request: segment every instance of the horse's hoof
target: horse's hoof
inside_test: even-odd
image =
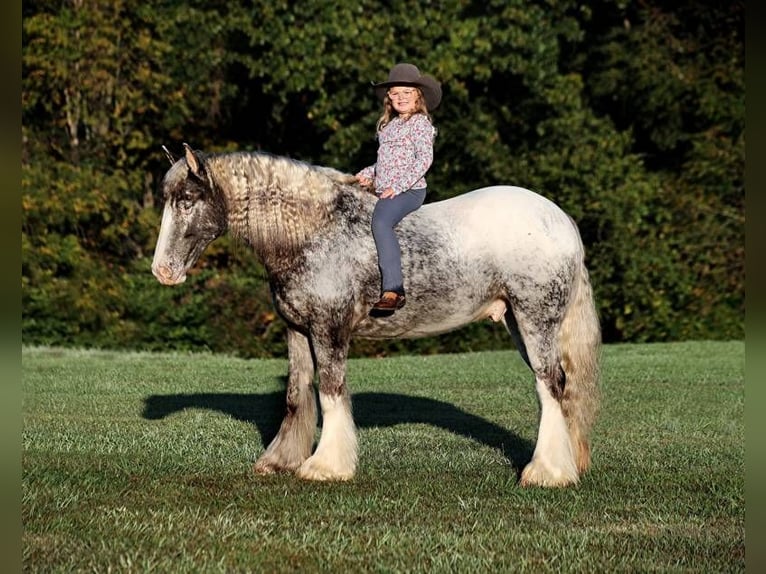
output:
[[[520,481],[520,486],[525,487],[537,486],[550,488],[565,487],[577,484],[579,482],[579,478],[576,472],[565,472],[548,468],[547,466],[533,460],[523,469]]]
[[[337,469],[333,469],[326,466],[311,459],[309,459],[297,470],[296,475],[301,479],[313,481],[348,481],[352,479],[355,473],[353,470],[349,471],[344,471]]]
[[[265,464],[259,464],[257,463],[253,465],[253,473],[260,475],[270,475],[276,473],[276,469],[272,466]]]
[[[293,468],[285,464],[280,464],[272,460],[262,459],[258,459],[253,466],[253,473],[261,475],[271,475],[281,473],[287,473],[294,472],[298,467],[297,463]]]

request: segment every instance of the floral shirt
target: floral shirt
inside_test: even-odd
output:
[[[398,116],[392,119],[378,134],[379,144],[376,163],[363,169],[357,174],[374,180],[375,191],[379,194],[391,187],[396,195],[411,189],[426,188],[425,175],[433,162],[433,146],[436,130],[424,114],[418,113],[405,120]]]

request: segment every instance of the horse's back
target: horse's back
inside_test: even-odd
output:
[[[397,233],[402,250],[402,264],[408,296],[408,304],[389,319],[364,318],[355,327],[355,335],[372,338],[413,337],[439,334],[486,317],[500,320],[508,303],[519,305],[553,291],[559,292],[561,283],[571,281],[582,256],[582,246],[574,222],[551,201],[527,189],[510,186],[495,186],[478,189],[447,200],[427,204],[406,217],[397,225]]]
[[[461,244],[461,251],[488,253],[512,253],[526,257],[533,256],[571,255],[582,250],[579,234],[573,221],[558,205],[536,192],[518,186],[492,186],[478,189],[453,198],[425,205],[421,210],[425,216],[433,221],[433,225],[447,229],[453,241]]]

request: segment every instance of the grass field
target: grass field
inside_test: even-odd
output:
[[[253,476],[250,466],[277,429],[282,413],[286,360],[243,360],[215,355],[149,354],[27,348],[22,351],[23,385],[23,569],[28,572],[285,572],[546,572],[743,572],[745,567],[744,436],[744,342],[688,343],[605,346],[603,357],[602,411],[593,436],[594,467],[577,487],[557,490],[521,489],[516,484],[517,472],[530,459],[536,436],[537,408],[532,377],[515,352],[351,360],[348,372],[360,442],[360,470],[352,483],[306,483],[290,475]]]

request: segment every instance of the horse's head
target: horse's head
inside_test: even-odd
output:
[[[164,177],[163,184],[164,207],[160,231],[155,250],[151,271],[162,284],[171,285],[182,283],[186,278],[186,273],[196,262],[206,247],[226,230],[227,222],[226,208],[222,195],[217,191],[202,157],[194,152],[188,145],[184,143],[185,157],[176,161],[165,148],[165,151],[172,165]]]

